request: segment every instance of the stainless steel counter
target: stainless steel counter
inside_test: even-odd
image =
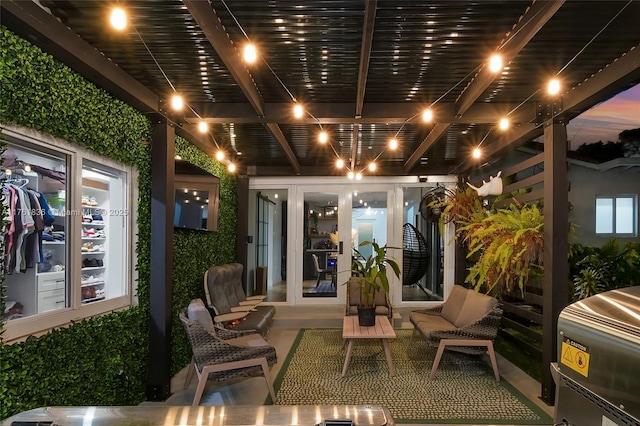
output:
[[[248,425],[295,425],[300,426],[329,425],[368,425],[372,426],[395,425],[387,409],[373,406],[213,406],[209,407],[201,406],[196,407],[186,406],[145,406],[128,407],[45,407],[27,411],[3,420],[0,425],[7,426],[15,424],[52,425],[68,426],[72,425],[83,426],[103,425],[116,426],[147,426],[164,425],[168,426],[179,425],[183,426],[200,425],[231,425],[235,426]]]

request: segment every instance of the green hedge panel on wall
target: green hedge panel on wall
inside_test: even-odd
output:
[[[6,29],[0,26],[0,123],[29,127],[88,148],[102,155],[136,167],[139,177],[137,265],[139,305],[134,308],[86,320],[13,345],[0,344],[0,419],[21,411],[47,405],[130,405],[138,403],[145,399],[148,353],[150,251],[151,162],[149,145],[142,142],[150,140],[151,130],[150,123],[144,115],[95,86],[50,56]],[[211,265],[233,261],[236,224],[236,178],[227,174],[222,166],[184,140],[176,140],[176,149],[182,156],[221,178],[219,230],[213,233],[175,233],[175,259],[173,313],[185,306],[189,297],[202,297],[202,273]],[[188,344],[174,321],[172,364],[173,373],[186,364],[190,356]]]

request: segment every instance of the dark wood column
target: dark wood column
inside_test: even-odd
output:
[[[557,327],[558,317],[562,309],[567,305],[569,296],[568,279],[568,233],[569,229],[568,214],[568,192],[569,188],[567,160],[567,144],[566,127],[564,123],[558,123],[551,120],[544,123],[544,245],[543,320],[542,383],[542,399],[547,403],[553,406],[555,397],[555,385],[550,370],[550,363],[557,360]]]
[[[247,295],[253,295],[253,289],[248,289],[247,270],[246,271],[248,255],[247,253],[248,247],[247,239],[248,235],[248,220],[249,198],[249,178],[246,176],[238,176],[237,183],[237,230],[236,239],[236,261],[244,265],[245,267],[243,279],[243,286]]]
[[[171,379],[170,372],[171,352],[170,348],[173,258],[174,175],[175,131],[166,118],[155,114],[152,118],[152,171],[151,232],[150,314],[150,358],[147,396],[150,401],[163,401],[169,396]]]

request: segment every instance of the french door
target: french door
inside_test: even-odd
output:
[[[364,256],[371,254],[371,246],[357,246],[364,241],[374,241],[381,245],[387,244],[391,234],[393,210],[387,207],[392,188],[382,188],[360,190],[356,187],[348,187],[344,185],[300,186],[298,193],[298,241],[296,250],[297,262],[295,297],[296,304],[344,304],[346,296],[346,282],[351,274],[351,265],[354,249],[358,249]]]

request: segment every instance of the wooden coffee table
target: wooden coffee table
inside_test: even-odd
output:
[[[375,321],[375,325],[370,327],[361,327],[358,323],[358,315],[352,316],[345,316],[343,320],[343,329],[342,338],[348,341],[347,351],[345,361],[342,372],[342,376],[345,376],[351,359],[353,344],[355,339],[380,339],[384,350],[391,377],[395,375],[395,368],[392,360],[388,342],[388,339],[396,339],[396,334],[388,318],[383,315],[376,315]]]

